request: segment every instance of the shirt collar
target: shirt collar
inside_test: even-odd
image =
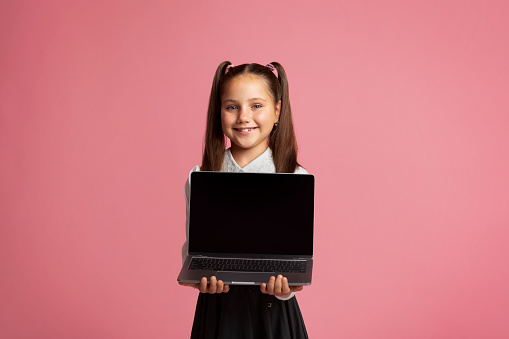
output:
[[[259,156],[249,163],[249,164],[242,168],[236,163],[231,153],[231,149],[229,147],[225,152],[224,160],[223,165],[223,171],[228,172],[267,172],[265,173],[275,172],[275,167],[273,162],[272,153],[271,149],[269,148]]]

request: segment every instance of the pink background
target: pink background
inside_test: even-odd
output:
[[[208,97],[215,68],[223,60],[239,63],[279,61],[287,69],[302,164],[316,176],[316,260],[313,285],[297,295],[311,338],[509,338],[509,94],[509,4],[505,1],[286,1],[258,3],[243,1],[54,1],[2,1],[0,8],[0,338],[186,338],[190,333],[197,292],[176,285],[185,220],[184,185],[189,170],[200,161]]]

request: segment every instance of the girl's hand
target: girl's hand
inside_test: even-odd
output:
[[[216,278],[217,277],[213,276],[210,278],[210,282],[211,283],[207,284],[207,278],[205,277],[202,278],[200,283],[185,283],[179,282],[179,285],[192,287],[197,289],[202,293],[208,293],[213,294],[218,293],[227,293],[229,290],[229,285],[225,285],[220,279],[218,282]]]
[[[262,293],[271,295],[280,296],[286,296],[293,292],[301,291],[303,288],[303,286],[288,286],[288,278],[281,276],[283,275],[278,275],[277,279],[273,276],[271,276],[267,284],[263,283],[259,286]]]

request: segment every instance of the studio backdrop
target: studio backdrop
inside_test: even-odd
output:
[[[176,284],[185,234],[184,184],[192,167],[200,164],[208,100],[214,71],[226,59],[235,64],[280,62],[287,71],[300,162],[316,179],[314,283],[297,294],[310,338],[500,339],[509,337],[509,272],[507,268],[509,229],[509,80],[509,4],[505,1],[161,1],[42,1],[1,1],[0,10],[0,338],[188,338],[191,329],[198,291]]]

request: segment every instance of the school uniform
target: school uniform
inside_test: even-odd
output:
[[[303,319],[294,292],[286,297],[273,296],[261,293],[259,286],[243,286],[231,285],[228,293],[215,294],[199,293],[191,336],[191,339],[274,339],[301,339],[308,338]],[[246,166],[242,168],[236,163],[229,148],[225,152],[222,172],[242,172],[275,173],[275,167],[273,161],[271,149],[267,147],[266,151]],[[187,208],[187,221],[189,216],[189,204],[190,176],[185,184],[185,193]],[[299,166],[294,173],[299,174],[307,174],[306,170]],[[183,261],[187,252],[187,240],[182,249]],[[199,166],[195,166],[190,172],[199,171]],[[188,225],[186,221],[186,234],[188,234]]]

